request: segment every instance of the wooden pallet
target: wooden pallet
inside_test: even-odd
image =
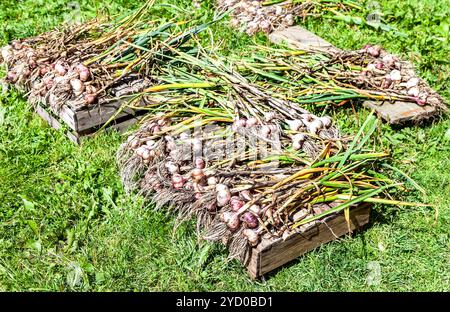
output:
[[[246,267],[251,278],[257,279],[308,252],[326,243],[336,239],[348,233],[348,225],[342,212],[328,217],[322,221],[310,226],[301,232],[292,234],[286,238],[277,238],[263,237],[259,245],[252,249],[250,258]],[[350,210],[350,222],[351,230],[359,229],[369,222],[370,209],[370,205],[361,205]]]
[[[69,139],[79,145],[83,137],[91,136],[97,131],[117,113],[123,103],[122,101],[116,100],[102,105],[83,108],[76,110],[64,105],[61,109],[58,114],[41,104],[36,105],[35,112],[42,118],[52,127],[56,129],[62,129],[64,123],[69,129],[66,133]],[[114,119],[107,126],[106,130],[115,130],[122,132],[130,126],[140,120],[146,112],[145,110],[139,110],[127,108],[116,115]]]
[[[420,122],[425,121],[440,114],[439,109],[433,106],[420,106],[414,103],[400,101],[396,101],[393,103],[386,101],[376,101],[368,100],[363,103],[363,106],[374,109],[381,118],[390,124],[401,124],[409,122]],[[302,50],[309,49],[313,49],[319,51],[342,51],[322,38],[307,30],[298,26],[294,26],[284,29],[275,31],[270,34],[269,38],[272,42],[277,43],[285,42],[289,46],[294,49],[298,49]]]

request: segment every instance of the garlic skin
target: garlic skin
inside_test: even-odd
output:
[[[60,63],[56,63],[55,65],[55,69],[56,73],[60,76],[62,76],[66,75],[67,72],[67,68],[66,70],[65,66]]]
[[[233,212],[238,212],[244,205],[244,201],[243,201],[237,196],[232,196],[230,200],[230,205]]]
[[[85,97],[85,104],[90,105],[95,104],[97,101],[97,97],[95,95],[91,94],[87,94]]]
[[[169,173],[174,174],[178,173],[180,172],[179,167],[179,166],[172,162],[169,162],[165,164],[165,166]]]
[[[207,184],[211,186],[216,185],[218,183],[218,179],[216,177],[212,176],[207,179]]]
[[[420,93],[419,89],[417,87],[414,87],[410,88],[407,92],[407,94],[414,97],[418,97]]]
[[[228,219],[227,225],[230,231],[235,232],[239,227],[241,222],[238,214],[232,214],[232,215],[229,220]]]
[[[292,143],[294,150],[300,150],[302,148],[303,144],[306,139],[306,135],[305,135],[301,133],[294,135],[292,138]]]
[[[242,217],[242,219],[248,228],[252,229],[256,228],[259,224],[258,218],[252,213],[250,212],[245,212]]]
[[[194,180],[194,181],[199,182],[203,180],[205,176],[203,170],[198,168],[194,168],[191,174],[191,175]]]
[[[319,118],[325,128],[330,128],[332,124],[332,119],[328,116],[324,116]]]
[[[247,119],[246,123],[246,127],[252,127],[257,125],[258,124],[258,120],[256,118],[252,117],[248,119]]]
[[[303,126],[304,125],[302,121],[297,119],[293,120],[286,120],[286,122],[289,126],[290,130],[295,131],[296,131],[300,130]]]
[[[205,160],[204,162],[203,158],[195,158],[194,163],[196,168],[199,169],[204,169],[206,165]]]
[[[216,199],[218,207],[223,207],[229,204],[231,197],[231,195],[228,189],[228,188],[225,190],[221,190],[217,191],[217,194]]]
[[[77,96],[81,94],[85,89],[85,87],[82,81],[78,79],[71,79],[70,82],[70,84],[75,95]]]
[[[321,121],[322,120],[316,119],[307,125],[308,132],[309,131],[311,133],[316,134],[321,130],[323,129],[323,125]]]

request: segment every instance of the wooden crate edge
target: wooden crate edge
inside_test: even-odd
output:
[[[335,215],[320,223],[312,227],[303,233],[296,233],[284,240],[280,238],[267,241],[252,249],[250,259],[247,265],[247,269],[248,273],[252,279],[257,279],[266,274],[296,259],[300,256],[324,244],[334,240],[348,233],[347,225],[344,217],[341,213]],[[369,222],[370,210],[372,206],[365,204],[354,208],[350,211],[351,227],[351,231],[360,228]],[[270,258],[276,259],[272,264],[268,265],[267,263]]]

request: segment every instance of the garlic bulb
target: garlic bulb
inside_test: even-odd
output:
[[[290,130],[295,131],[297,131],[304,125],[302,121],[297,119],[293,120],[286,120],[286,122],[289,126]]]
[[[414,78],[410,78],[406,83],[406,88],[411,89],[409,88],[417,87],[419,84],[420,80],[419,78],[413,77]]]
[[[65,67],[65,66],[60,63],[56,63],[55,65],[55,69],[56,73],[60,76],[64,76],[67,72],[67,71]]]
[[[216,195],[217,204],[219,207],[223,207],[227,205],[230,202],[231,196],[230,192],[227,187],[227,189],[224,189],[217,191],[217,197]]]
[[[246,212],[242,217],[243,222],[244,221],[248,228],[249,228],[253,229],[257,227],[259,223],[257,218],[254,214],[250,212]]]
[[[246,229],[241,233],[247,238],[250,245],[250,246],[254,247],[258,245],[259,241],[259,236],[256,232],[255,230],[250,229]]]

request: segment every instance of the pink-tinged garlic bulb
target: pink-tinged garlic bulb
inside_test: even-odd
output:
[[[154,148],[155,144],[156,146],[156,141],[154,140],[147,140],[145,143],[148,148]]]
[[[323,125],[320,119],[314,119],[312,122],[307,125],[307,128],[310,133],[312,133],[316,134],[321,130],[323,129]]]
[[[194,164],[197,169],[204,169],[206,165],[205,160],[204,162],[203,158],[197,157],[196,159],[195,157]]]
[[[314,118],[312,114],[306,113],[304,114],[302,114],[301,117],[304,121],[309,122],[311,122],[313,119]]]
[[[97,97],[93,94],[87,94],[85,97],[85,104],[87,105],[91,105],[96,103],[97,101]]]
[[[39,73],[41,77],[42,75],[42,77],[48,73],[51,69],[49,66],[42,66],[41,68],[40,66]]]
[[[223,207],[229,204],[231,198],[231,194],[228,187],[225,185],[221,184],[217,184],[216,187],[217,194],[216,198],[217,204],[219,207]]]
[[[234,132],[238,132],[240,129],[245,127],[246,125],[246,119],[244,118],[238,118],[240,119],[236,119],[232,125],[232,129]]]
[[[214,185],[216,185],[218,183],[218,179],[216,177],[212,176],[207,179],[207,184],[211,186]]]
[[[239,215],[235,213],[236,214],[232,214],[231,218],[229,219],[227,223],[227,227],[228,227],[230,231],[234,232],[238,230],[240,226],[240,222],[241,223]]]
[[[184,177],[179,174],[174,174],[172,177],[172,186],[176,189],[182,189],[186,180],[185,181]]]
[[[367,70],[370,71],[375,71],[376,69],[376,65],[372,63],[371,63],[367,65]]]
[[[259,236],[256,232],[255,230],[249,229],[244,229],[242,233],[246,237],[248,241],[250,246],[254,247],[258,245],[259,241]]]
[[[246,224],[248,228],[254,229],[254,228],[258,227],[259,221],[258,223],[258,219],[253,213],[249,212],[245,212],[242,217],[242,221]]]
[[[17,82],[18,78],[18,76],[15,72],[11,71],[10,70],[7,74],[6,80],[9,82],[13,84]]]
[[[297,119],[293,120],[286,120],[286,122],[289,126],[290,130],[295,131],[296,131],[300,130],[303,126],[304,125],[302,121]]]
[[[229,211],[227,211],[222,213],[221,213],[219,218],[220,218],[221,221],[225,223],[228,223],[231,218],[235,214]]]
[[[146,148],[143,152],[142,157],[144,160],[151,160],[153,157],[152,151],[151,151],[147,149]]]
[[[56,63],[54,68],[56,73],[60,76],[62,76],[66,75],[67,71],[66,67],[62,64],[62,63],[58,62]]]
[[[384,64],[382,62],[378,62],[375,64],[375,68],[378,70],[380,70],[384,68]]]
[[[70,82],[70,84],[75,95],[77,96],[81,94],[85,89],[85,87],[82,81],[78,79],[71,79]]]
[[[90,72],[88,68],[84,65],[82,64],[78,64],[80,65],[77,65],[76,69],[79,75],[81,81],[85,82],[89,80],[90,76]]]
[[[302,148],[303,144],[304,143],[306,139],[306,135],[301,133],[297,134],[292,137],[292,145],[294,149],[295,150],[299,150]]]
[[[138,139],[133,139],[129,142],[129,146],[133,149],[137,149],[138,148],[140,144],[140,140]]]
[[[240,197],[236,196],[232,196],[230,200],[230,206],[233,212],[238,212],[244,205],[244,201],[241,200]]]
[[[394,56],[390,54],[386,54],[382,59],[383,62],[389,67],[393,67],[395,66],[396,58],[394,58]]]
[[[252,118],[247,119],[246,123],[246,127],[253,127],[257,125],[258,124],[258,120],[254,117],[250,117]]]
[[[413,97],[413,101],[414,99],[415,101],[418,105],[423,106],[426,104],[426,100],[422,99],[419,97]]]
[[[386,75],[384,80],[381,85],[382,88],[384,89],[388,89],[392,86],[393,82],[389,74],[387,75]]]
[[[378,46],[368,46],[367,49],[367,53],[374,57],[378,57],[380,56],[381,48]]]
[[[205,177],[203,170],[198,168],[194,168],[196,169],[193,169],[191,175],[194,180],[194,181],[198,182],[202,181]]]
[[[142,158],[144,154],[145,151],[146,153],[147,149],[145,147],[141,146],[142,147],[137,148],[135,152],[137,156],[141,157]]]
[[[262,20],[259,26],[262,30],[263,32],[268,33],[270,32],[271,28],[271,27],[270,23],[266,20],[263,21]]]
[[[179,170],[179,166],[172,162],[167,162],[165,165],[166,169],[170,172],[168,173],[174,174],[179,173],[180,169]]]
[[[11,43],[11,47],[12,45],[13,49],[18,50],[22,50],[24,46],[23,45],[20,41],[16,40],[15,40]]]
[[[324,116],[320,118],[320,120],[325,128],[330,128],[332,124],[332,120],[331,118],[327,116]]]

